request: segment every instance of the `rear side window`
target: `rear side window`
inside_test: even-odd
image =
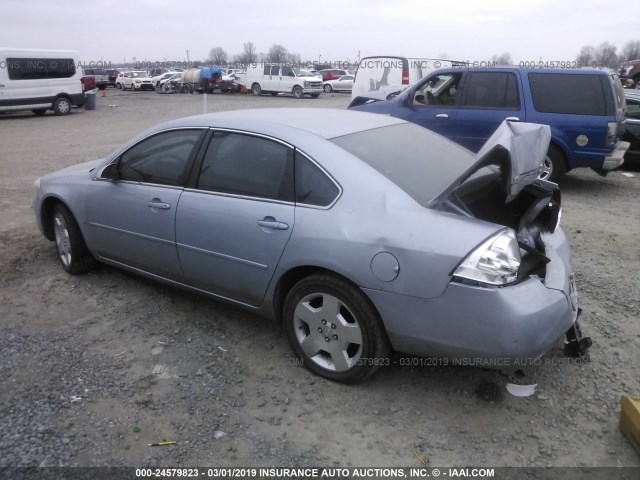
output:
[[[260,137],[228,132],[215,132],[205,155],[196,188],[217,192],[285,201],[293,201],[294,187],[293,149],[282,144]]]
[[[300,153],[296,151],[295,164],[295,181],[296,203],[324,207],[329,206],[336,199],[340,192],[339,188],[335,184],[322,170]]]
[[[508,72],[476,72],[470,74],[465,88],[466,93],[463,107],[507,109],[519,110],[520,106],[520,102],[518,92],[517,80],[515,74]]]
[[[539,112],[607,116],[607,108],[603,85],[601,78],[607,78],[599,75],[591,75],[548,73],[529,73],[528,75],[535,109]]]
[[[7,58],[7,67],[9,79],[14,80],[31,80],[53,78],[69,78],[74,76],[76,72],[75,64],[73,59],[67,58],[52,59],[50,58]]]

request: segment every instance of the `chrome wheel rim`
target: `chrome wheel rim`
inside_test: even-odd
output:
[[[70,240],[67,225],[61,213],[57,213],[54,218],[54,226],[55,240],[60,259],[65,267],[69,267],[71,264],[72,257]]]
[[[325,369],[336,372],[345,372],[357,365],[361,357],[363,340],[360,326],[355,316],[339,298],[326,293],[313,293],[302,298],[298,303],[294,312],[294,332],[299,345],[307,357],[317,365]]]

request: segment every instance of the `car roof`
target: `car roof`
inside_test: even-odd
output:
[[[224,128],[230,128],[267,133],[282,130],[281,133],[299,131],[304,131],[326,139],[334,138],[362,131],[393,125],[408,123],[403,120],[384,115],[346,110],[317,108],[272,108],[270,109],[252,109],[213,113],[184,118],[170,122],[157,127],[161,129],[190,126],[206,126]]]

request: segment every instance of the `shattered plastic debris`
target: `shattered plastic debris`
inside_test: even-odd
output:
[[[509,393],[514,396],[519,397],[525,397],[530,396],[534,394],[537,386],[537,384],[529,385],[520,385],[509,383],[507,383],[506,388]]]
[[[226,435],[225,432],[218,430],[214,432],[213,436],[216,440],[221,438]]]
[[[70,398],[72,403],[74,403],[78,402],[83,399],[82,398],[81,396],[71,396]]]
[[[152,372],[154,374],[158,375],[163,373],[165,369],[164,365],[159,364],[155,366]]]
[[[633,178],[635,175],[629,172],[619,171],[618,172],[619,174],[629,178]]]

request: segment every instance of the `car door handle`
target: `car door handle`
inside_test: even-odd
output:
[[[148,206],[151,208],[163,210],[167,210],[171,208],[169,204],[161,202],[159,199],[155,199],[149,202],[148,201]]]
[[[509,121],[518,122],[520,121],[519,117],[506,117],[505,120]]]
[[[262,220],[257,220],[257,224],[262,227],[267,228],[279,230],[286,230],[289,228],[288,224],[281,222],[277,221],[272,217],[266,217]]]
[[[435,115],[435,118],[444,119],[449,119],[448,114],[440,113],[442,114],[439,114]]]

